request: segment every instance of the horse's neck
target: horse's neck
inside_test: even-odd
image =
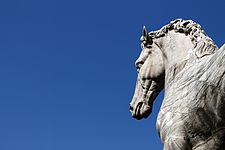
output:
[[[190,51],[192,51],[194,47],[194,45],[191,41],[190,37],[185,35],[186,34],[177,33],[173,31],[171,31],[164,37],[163,37],[159,43],[160,47],[161,47],[164,54],[165,62],[164,61],[165,66],[166,82],[169,82],[169,77],[171,80],[175,74],[176,73],[183,69],[183,68],[185,65],[187,60],[189,59]]]
[[[189,54],[188,56],[190,50],[192,50],[194,46],[190,39],[190,37],[185,35],[186,34],[177,33],[174,31],[170,31],[163,39],[162,37],[161,44],[162,51],[163,51],[166,58],[165,59],[165,67],[168,68],[172,67],[173,65],[178,64],[183,61],[188,59]]]

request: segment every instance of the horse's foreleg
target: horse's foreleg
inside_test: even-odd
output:
[[[190,143],[188,143],[186,139],[181,137],[174,136],[170,136],[170,138],[169,136],[165,142],[164,140],[164,150],[192,150],[191,145],[190,147]]]
[[[176,113],[168,112],[164,113],[162,109],[161,111],[161,113],[158,117],[157,128],[160,134],[160,137],[164,145],[164,150],[192,150],[192,147],[189,141],[185,128],[185,124],[184,120],[185,120],[187,115],[185,114],[174,112]]]

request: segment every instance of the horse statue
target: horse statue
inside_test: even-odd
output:
[[[159,93],[164,89],[165,92],[164,97],[157,119],[156,128],[164,145],[164,150],[225,150],[225,44],[219,49],[210,37],[209,38],[200,25],[191,20],[177,19],[162,27],[160,30],[148,32],[144,26],[141,44],[142,51],[135,63],[138,73],[134,95],[130,105],[130,110],[132,117],[138,119],[146,118],[151,114],[153,103]]]

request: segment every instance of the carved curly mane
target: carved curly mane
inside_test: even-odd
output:
[[[170,31],[173,30],[176,32],[182,33],[186,35],[189,35],[191,40],[194,45],[193,53],[194,51],[196,55],[199,58],[204,57],[202,56],[213,54],[218,48],[211,38],[207,36],[207,35],[201,27],[200,25],[191,20],[187,20],[177,19],[173,21],[172,21],[168,24],[164,26],[160,29],[156,31],[149,32],[148,35],[154,39],[154,38],[158,38],[163,37]]]

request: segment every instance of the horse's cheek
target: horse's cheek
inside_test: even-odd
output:
[[[161,77],[162,73],[163,75],[164,70],[164,66],[161,62],[156,65],[158,66],[153,66],[151,67],[150,78],[155,79]]]

